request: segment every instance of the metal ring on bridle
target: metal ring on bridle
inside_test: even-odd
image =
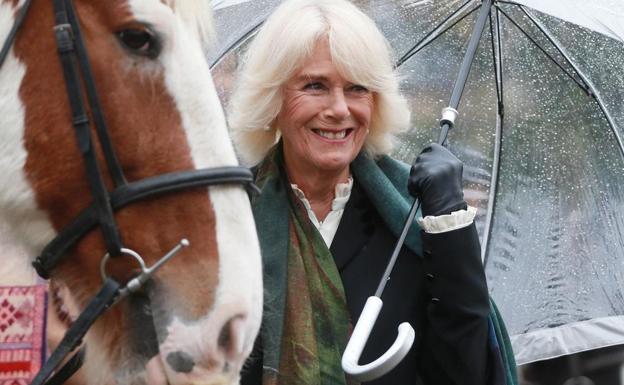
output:
[[[130,249],[126,248],[121,248],[121,253],[133,257],[139,264],[142,272],[145,272],[147,269],[144,261],[142,257],[136,252]],[[100,268],[101,276],[104,282],[108,277],[106,270],[106,265],[111,256],[110,257],[110,253],[106,253],[102,259],[100,264]]]

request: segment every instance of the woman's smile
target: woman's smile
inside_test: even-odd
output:
[[[340,141],[344,139],[350,135],[353,131],[353,129],[325,130],[327,129],[312,129],[312,131],[323,139],[333,142],[336,141]]]

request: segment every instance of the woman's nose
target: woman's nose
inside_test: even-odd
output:
[[[332,91],[329,96],[327,108],[325,110],[325,114],[327,118],[331,118],[337,120],[342,120],[349,116],[350,112],[348,102],[342,89]]]

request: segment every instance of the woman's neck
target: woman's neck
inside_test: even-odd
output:
[[[350,176],[348,167],[342,170],[334,172],[333,171],[315,170],[304,172],[301,170],[291,169],[287,162],[285,166],[289,179],[290,183],[297,185],[299,189],[303,191],[317,219],[322,222],[331,210],[333,201],[335,197],[335,188],[337,184],[348,182],[349,174]]]

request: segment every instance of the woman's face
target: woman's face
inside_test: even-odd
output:
[[[344,79],[338,72],[332,61],[327,41],[323,39],[316,47],[311,56],[294,76],[287,81],[283,89],[283,102],[281,110],[277,117],[277,125],[280,129],[283,137],[285,161],[291,177],[299,178],[320,173],[336,175],[346,178],[349,172],[348,166],[361,150],[367,136],[374,105],[373,93],[364,87]]]

